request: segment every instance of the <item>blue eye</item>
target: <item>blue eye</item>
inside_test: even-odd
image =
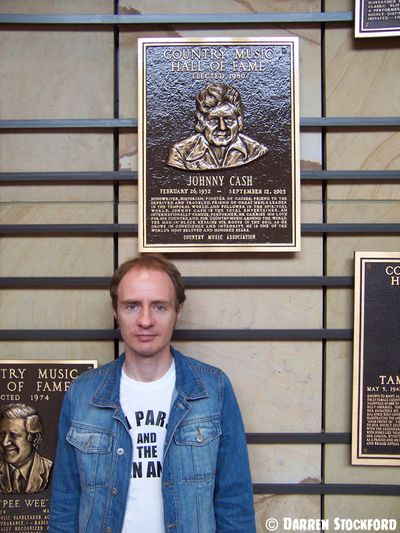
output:
[[[156,311],[157,311],[161,312],[166,310],[167,308],[165,304],[157,304],[155,307]]]

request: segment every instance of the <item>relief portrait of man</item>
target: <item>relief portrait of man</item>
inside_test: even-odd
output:
[[[178,142],[171,147],[166,163],[170,166],[182,169],[194,171],[229,168],[244,165],[261,157],[267,153],[267,147],[242,133],[244,129],[243,122],[243,105],[239,91],[231,85],[219,82],[208,84],[196,97],[196,134]]]
[[[6,494],[37,493],[45,490],[48,485],[52,465],[52,461],[42,456],[38,451],[44,432],[43,423],[39,414],[33,407],[18,403],[3,405],[0,409],[0,492]]]

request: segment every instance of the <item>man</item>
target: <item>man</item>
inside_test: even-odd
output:
[[[255,533],[252,491],[244,431],[237,403],[231,385],[221,370],[185,356],[170,346],[170,341],[185,298],[184,288],[180,274],[174,265],[159,255],[146,255],[123,263],[114,273],[110,289],[113,308],[125,345],[125,353],[114,362],[86,373],[72,383],[65,397],[59,423],[59,441],[53,481],[49,532],[124,533],[160,533],[174,531],[180,533]]]
[[[33,407],[23,404],[8,404],[0,407],[0,449],[4,460],[0,462],[0,491],[7,494],[14,493],[36,493],[45,490],[48,484],[52,465],[52,461],[41,456],[37,451],[43,435],[43,426],[40,416]]]
[[[195,128],[197,134],[175,144],[170,150],[167,160],[168,165],[186,170],[197,171],[226,168],[240,166],[255,160],[267,153],[268,149],[263,145],[243,134],[243,107],[240,94],[234,87],[223,83],[214,83],[209,85],[198,94],[196,101],[197,113],[196,111],[197,122]]]

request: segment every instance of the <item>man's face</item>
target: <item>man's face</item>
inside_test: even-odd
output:
[[[123,277],[118,287],[118,297],[117,308],[114,314],[119,324],[122,337],[125,343],[125,349],[126,357],[141,358],[155,357],[159,358],[170,357],[170,342],[176,321],[180,313],[176,309],[176,297],[174,285],[166,272],[139,268],[130,271]]]
[[[29,458],[33,451],[33,446],[32,442],[28,440],[29,435],[25,428],[25,421],[21,418],[13,419],[3,418],[0,422],[0,448],[3,454],[4,460],[16,467],[22,466]]]
[[[208,142],[217,146],[227,146],[236,140],[240,129],[240,119],[233,105],[226,102],[225,104],[215,107],[205,115],[205,128],[203,133]]]

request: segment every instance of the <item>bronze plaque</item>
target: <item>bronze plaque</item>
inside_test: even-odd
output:
[[[139,39],[139,250],[167,252],[260,251],[300,251],[298,83],[298,38],[190,39],[171,39]]]
[[[400,465],[400,367],[399,363],[400,299],[400,253],[386,252],[355,252],[355,305],[353,383],[353,420],[352,443],[352,464],[357,465]]]
[[[43,533],[48,531],[49,501],[52,469],[56,451],[58,418],[63,397],[71,382],[84,371],[97,366],[97,361],[25,360],[0,361],[0,439],[0,532],[5,533],[27,532]]]
[[[356,0],[355,5],[355,37],[387,37],[400,35],[400,4],[399,0]]]

